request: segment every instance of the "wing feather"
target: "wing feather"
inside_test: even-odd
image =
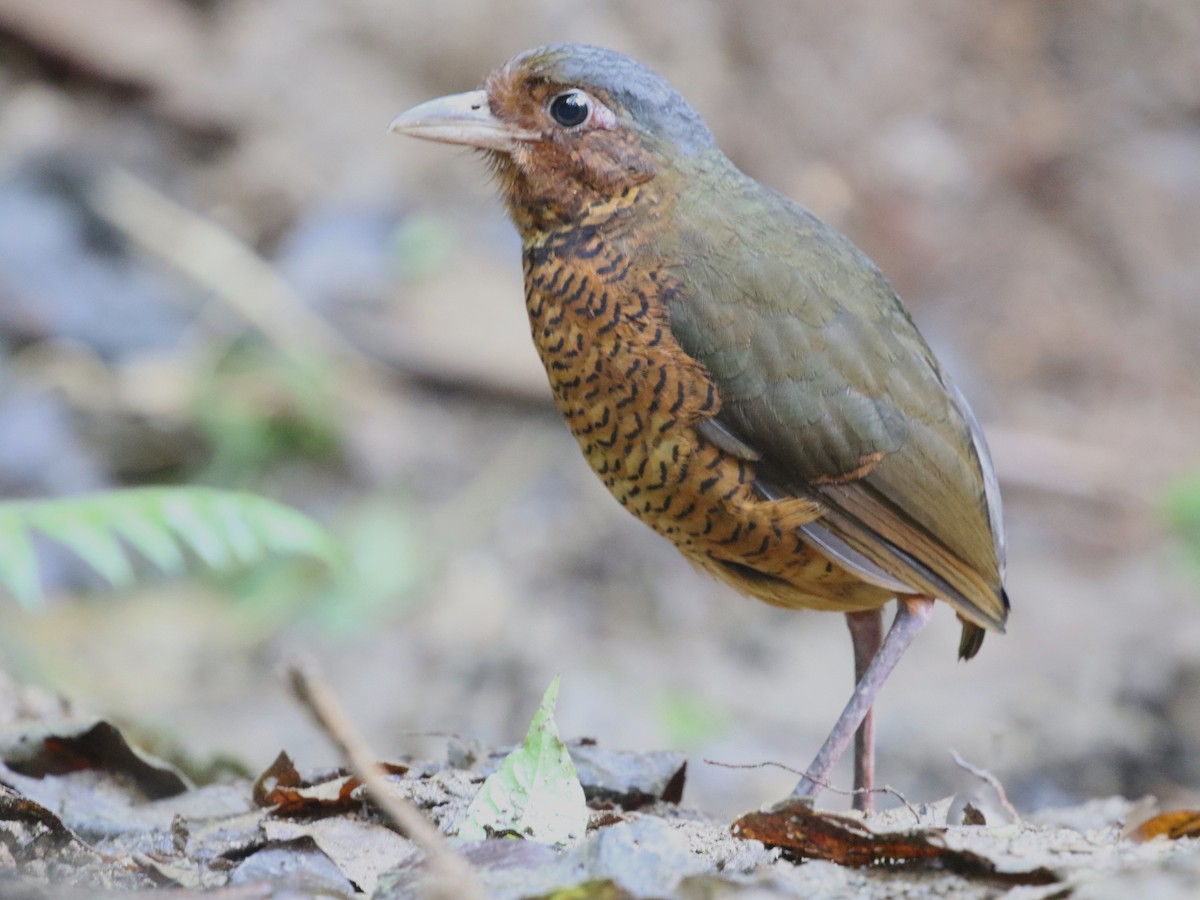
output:
[[[819,501],[829,512],[802,532],[830,558],[880,585],[938,596],[954,605],[965,622],[1002,631],[1008,608],[1002,585],[1004,548],[998,493],[984,437],[966,401],[944,374],[887,280],[849,241],[792,202],[747,179],[737,185],[746,195],[716,210],[702,203],[680,209],[681,259],[707,258],[708,265],[689,268],[669,306],[670,328],[685,351],[705,366],[717,385],[722,407],[710,427],[720,447],[755,462],[762,489],[767,496],[796,496]],[[760,213],[729,228],[726,209],[746,209],[741,201],[759,206]]]

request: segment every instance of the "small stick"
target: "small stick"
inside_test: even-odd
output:
[[[855,796],[866,793],[879,794],[887,794],[895,797],[914,817],[918,825],[922,822],[919,813],[900,792],[889,785],[885,785],[867,790],[861,789],[848,790],[839,788],[827,782],[817,779],[809,779],[823,789],[842,796]],[[751,769],[767,767],[778,768],[793,774],[800,775],[806,774],[785,764],[772,761],[742,764],[730,763],[707,759],[703,759],[706,764],[732,769]]]
[[[955,749],[950,750],[954,763],[964,770],[987,783],[994,791],[1000,804],[1013,821],[1017,823],[1022,821],[1021,817],[1007,797],[1005,790],[999,780],[991,773],[966,761]]]
[[[425,818],[412,803],[394,794],[388,787],[385,775],[376,762],[376,757],[364,738],[347,715],[330,687],[312,669],[299,665],[291,665],[287,671],[289,684],[297,700],[306,708],[364,786],[372,800],[390,820],[421,848],[426,857],[427,876],[424,882],[425,896],[431,900],[486,900],[486,893],[466,860],[451,848],[442,833]]]
[[[90,195],[91,207],[104,221],[144,248],[162,258],[196,282],[210,290],[217,299],[253,325],[281,350],[293,354],[320,354],[355,363],[363,361],[363,354],[299,298],[291,286],[271,265],[230,231],[173,201],[146,182],[125,171],[116,168],[98,179]]]

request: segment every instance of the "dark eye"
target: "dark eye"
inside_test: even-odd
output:
[[[588,118],[591,112],[591,103],[586,94],[578,90],[572,90],[555,96],[550,104],[549,111],[552,118],[560,125],[570,128],[583,124]]]

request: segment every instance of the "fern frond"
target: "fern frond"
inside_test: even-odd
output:
[[[336,566],[341,560],[341,550],[326,530],[296,510],[254,494],[197,487],[154,487],[116,490],[77,497],[0,502],[0,583],[25,606],[35,605],[42,598],[37,559],[28,533],[33,529],[71,549],[115,587],[127,586],[136,578],[126,544],[167,574],[180,574],[186,565],[183,547],[190,548],[205,564],[218,569],[249,565],[273,555],[299,555],[317,558]]]

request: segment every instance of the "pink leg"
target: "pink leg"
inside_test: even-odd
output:
[[[853,809],[870,812],[874,806],[874,797],[871,792],[874,786],[874,709],[872,705],[867,711],[855,734],[854,751],[854,786]],[[869,665],[879,650],[883,639],[882,610],[847,613],[846,618],[853,642],[856,686],[863,679]]]
[[[881,687],[909,645],[931,618],[934,599],[926,597],[900,598],[896,616],[883,643],[859,681],[851,698],[813,762],[792,793],[794,798],[815,798],[826,785],[830,773],[845,751],[855,733],[868,714]]]

